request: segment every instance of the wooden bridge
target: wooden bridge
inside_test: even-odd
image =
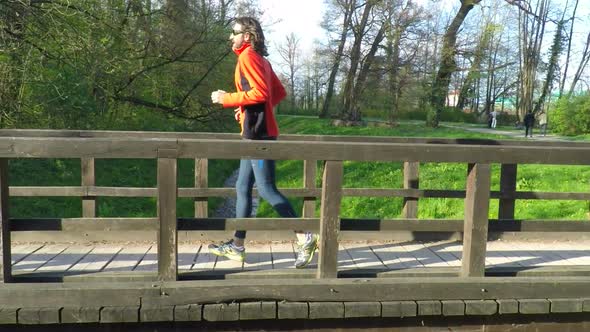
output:
[[[54,324],[148,322],[202,322],[260,320],[366,319],[412,317],[422,319],[462,317],[493,317],[497,319],[548,314],[585,324],[580,315],[590,310],[590,251],[587,240],[564,242],[554,235],[589,232],[589,220],[515,220],[513,211],[517,199],[590,200],[590,193],[524,192],[515,190],[519,164],[590,165],[590,143],[372,137],[284,135],[280,141],[245,141],[232,134],[25,130],[0,130],[0,255],[0,324]],[[280,190],[288,196],[304,198],[302,218],[290,219],[260,218],[207,218],[207,198],[234,196],[233,188],[208,188],[208,159],[243,159],[304,160],[304,187]],[[203,249],[212,233],[236,229],[267,231],[309,230],[321,233],[321,244],[317,260],[308,269],[296,270],[291,267],[294,256],[292,244],[278,241],[248,245],[248,258],[244,265],[212,257]],[[71,187],[14,187],[8,183],[9,158],[81,158],[82,185]],[[96,187],[94,176],[94,158],[157,158],[157,188]],[[8,196],[73,196],[82,198],[83,214],[81,218],[43,219],[10,219]],[[404,162],[404,188],[343,188],[343,161]],[[404,197],[403,217],[396,219],[342,219],[339,212],[342,196]],[[96,197],[157,197],[158,215],[153,218],[101,218],[96,216]],[[465,190],[432,190],[419,188],[419,164],[431,162],[461,163],[467,165]],[[427,197],[464,198],[464,220],[417,219],[418,199]],[[147,238],[130,238],[136,243],[66,244],[54,242],[65,234],[79,234],[79,240],[93,233],[114,234],[103,239],[112,240],[133,232],[155,234],[156,243],[140,242]],[[195,159],[195,185],[189,188],[177,188],[177,159]],[[178,197],[192,197],[195,202],[195,218],[176,218],[176,202]],[[412,241],[349,242],[350,238],[381,239],[401,230],[416,235]],[[534,232],[535,241],[490,241],[508,232],[512,234]],[[491,190],[491,164],[501,164],[500,191]],[[488,220],[490,199],[499,199],[499,220]],[[417,241],[417,234],[445,234],[436,241]],[[323,175],[320,188],[315,181],[319,161]],[[45,243],[23,241],[32,235]],[[319,218],[314,215],[317,203],[321,206]]]

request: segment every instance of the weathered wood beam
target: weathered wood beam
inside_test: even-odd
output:
[[[8,159],[0,158],[0,282],[11,282],[11,244],[9,210],[9,185],[8,181],[9,179],[8,175],[9,168],[8,163]]]
[[[10,228],[11,232],[32,231],[56,231],[77,232],[100,231],[158,231],[158,218],[19,218],[10,220]],[[178,231],[218,231],[239,229],[265,231],[298,230],[315,232],[319,231],[319,218],[178,218]],[[455,219],[355,219],[341,218],[338,230],[342,232],[357,231],[402,231],[425,232],[462,232],[464,221]],[[505,220],[490,219],[488,225],[489,232],[590,232],[590,223],[584,220]]]
[[[300,141],[341,142],[397,143],[445,144],[509,146],[555,146],[590,147],[590,143],[585,142],[525,141],[495,139],[461,138],[426,138],[404,137],[378,136],[355,136],[333,135],[306,135],[284,134],[281,137],[281,141]],[[182,132],[123,131],[77,130],[26,129],[0,129],[0,137],[34,137],[103,138],[144,138],[157,139],[164,138],[187,139],[218,139],[235,140],[241,138],[239,134],[202,132],[198,133]]]
[[[340,209],[342,193],[343,169],[343,163],[340,161],[326,161],[324,168],[322,190],[320,221],[320,244],[317,274],[317,278],[336,278],[338,266],[338,238],[340,214]]]
[[[95,186],[95,165],[94,158],[81,158],[81,181],[82,187]],[[84,195],[82,199],[82,216],[86,218],[91,218],[96,216],[96,196]]]
[[[404,162],[403,167],[404,180],[403,185],[404,189],[419,189],[419,170],[420,162]],[[405,218],[418,218],[418,199],[413,197],[405,196],[403,203],[402,216]]]
[[[157,173],[158,193],[158,215],[159,219],[158,238],[158,275],[160,280],[177,280],[177,268],[178,244],[176,208],[177,192],[177,161],[176,159],[177,151],[172,149],[163,149],[158,151]]]
[[[178,149],[180,158],[234,159],[239,158],[284,160],[296,160],[300,158],[320,160],[394,161],[492,163],[515,163],[585,165],[590,164],[590,146],[563,146],[558,149],[548,146],[515,146],[447,144],[407,143],[336,142],[306,141],[255,141],[212,139],[184,139],[162,138],[157,140],[145,138],[76,138],[32,137],[0,137],[0,158],[72,158],[83,157],[106,158],[156,158],[158,149]]]
[[[469,166],[466,187],[465,210],[465,218],[461,276],[466,277],[476,277],[484,275],[485,265],[486,248],[488,233],[488,221],[490,182],[491,173],[489,164],[471,164]]]
[[[313,190],[316,188],[315,179],[316,181],[317,164],[317,160],[304,160],[303,181],[304,189]],[[315,216],[316,200],[317,196],[304,196],[303,201],[303,205],[302,218],[312,218]],[[290,194],[282,191],[286,195]]]
[[[195,167],[194,171],[195,181],[194,179],[195,188],[208,188],[208,159],[200,158],[202,159],[197,158],[195,161]],[[198,218],[206,218],[208,215],[208,197],[194,197],[194,216]]]
[[[516,193],[517,171],[517,164],[501,164],[500,185],[500,195],[506,197],[505,195],[513,195]],[[501,198],[499,202],[498,219],[514,219],[515,205],[515,198]]]

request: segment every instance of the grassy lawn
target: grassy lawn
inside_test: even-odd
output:
[[[441,137],[450,138],[486,138],[505,139],[499,135],[477,133],[442,127],[438,129],[426,128],[421,124],[404,123],[394,128],[338,128],[331,126],[329,120],[310,119],[291,117],[279,117],[279,124],[283,133],[369,136]],[[589,192],[590,166],[534,165],[520,165],[518,171],[517,190],[527,191],[576,192]],[[344,162],[344,187],[353,188],[403,188],[403,170],[402,163]],[[589,202],[577,201],[517,200],[515,218],[570,219],[586,219],[589,208]],[[402,198],[374,198],[344,197],[341,208],[341,216],[349,218],[393,218],[400,217],[402,208]],[[420,187],[424,189],[442,189],[465,190],[466,164],[444,163],[422,163],[420,167]],[[463,218],[463,199],[420,198],[419,209],[419,218]],[[303,161],[279,161],[277,165],[278,187],[302,187]],[[500,165],[492,165],[492,190],[499,190]],[[271,207],[263,201],[258,210],[258,216],[277,216]],[[497,218],[498,200],[494,199],[490,202],[490,218]],[[291,199],[293,203],[299,211],[302,205],[300,199]],[[320,171],[315,183],[320,184]]]
[[[403,123],[394,128],[359,127],[339,128],[331,126],[329,120],[298,117],[278,116],[281,133],[326,135],[387,136],[502,139],[506,137],[443,127],[437,129],[427,128],[419,122]],[[10,185],[15,186],[80,186],[80,161],[73,159],[21,159],[10,161]],[[518,172],[517,190],[529,191],[588,192],[590,173],[589,166],[520,165]],[[96,163],[96,182],[98,186],[156,187],[156,161],[136,159],[105,160],[99,159]],[[351,188],[403,188],[402,163],[344,162],[344,186]],[[11,216],[16,217],[81,217],[81,200],[77,198],[39,198],[11,197]],[[589,202],[570,201],[518,200],[516,206],[516,218],[577,219],[587,219]],[[395,218],[400,216],[403,198],[369,198],[345,197],[342,203],[341,216],[349,218]],[[465,188],[466,164],[427,163],[420,166],[420,187],[424,189],[452,189],[461,190]],[[98,217],[156,216],[156,198],[116,198],[100,197],[98,201]],[[463,199],[435,199],[420,199],[419,218],[463,218]],[[302,188],[303,161],[277,161],[278,187]],[[224,181],[238,166],[238,161],[212,160],[209,166],[209,186],[221,187]],[[180,187],[192,187],[193,181],[194,160],[179,160],[178,171],[178,183]],[[178,199],[178,216],[189,217],[193,215],[193,204],[191,199]],[[257,213],[261,217],[277,216],[267,202],[262,202]],[[499,165],[492,165],[492,190],[499,190]],[[498,200],[490,200],[490,218],[497,218]],[[211,198],[210,213],[222,200],[218,198]],[[302,199],[291,199],[297,211],[301,211]],[[321,169],[315,182],[320,185]]]

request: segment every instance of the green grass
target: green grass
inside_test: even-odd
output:
[[[357,127],[339,128],[330,125],[330,120],[324,120],[296,117],[279,117],[279,124],[283,133],[338,135],[430,137],[461,138],[505,138],[498,135],[469,132],[449,128],[427,129],[421,124],[404,123],[394,128],[361,128]],[[526,191],[576,192],[589,192],[590,166],[520,165],[518,169],[517,190]],[[403,188],[403,169],[401,163],[349,162],[344,162],[344,187],[353,188]],[[515,218],[572,219],[586,219],[589,208],[588,202],[579,201],[531,200],[517,200]],[[376,198],[344,197],[341,206],[341,216],[347,218],[393,218],[400,217],[402,208],[402,198]],[[424,189],[439,189],[464,190],[467,168],[466,164],[446,163],[422,163],[420,167],[420,187]],[[426,198],[419,201],[419,218],[464,218],[463,199],[437,198]],[[295,188],[303,186],[301,176],[303,168],[303,161],[278,161],[277,166],[277,186],[285,188]],[[499,190],[500,165],[492,165],[492,190]],[[277,215],[268,204],[262,201],[257,214],[262,217]],[[493,198],[490,202],[490,218],[497,218],[498,200]],[[302,203],[300,199],[290,199],[296,209],[300,209]],[[315,181],[320,184],[321,171]]]
[[[10,161],[9,181],[11,186],[79,186],[81,182],[80,167],[80,159],[19,159]],[[96,186],[131,187],[156,187],[156,159],[96,159],[95,164]],[[74,197],[10,197],[10,214],[16,218],[65,217],[81,217],[81,199]],[[156,198],[100,197],[97,200],[98,217],[145,217],[156,216]],[[224,181],[238,166],[238,161],[212,160],[209,163],[209,186],[214,187],[222,187]],[[180,159],[178,163],[178,187],[194,187],[194,160]],[[180,198],[177,204],[179,217],[190,217],[194,215],[194,209],[193,200],[189,198]],[[209,203],[211,212],[222,202],[222,198],[211,198]]]
[[[437,129],[427,128],[420,122],[405,122],[394,128],[357,127],[339,128],[331,126],[329,120],[300,117],[278,116],[281,133],[320,135],[388,136],[462,138],[505,138],[497,135],[472,132],[443,127]],[[10,161],[10,185],[15,186],[80,186],[80,161],[73,159],[19,159]],[[518,169],[517,189],[526,191],[589,192],[590,167],[584,166],[520,165]],[[156,187],[156,160],[130,159],[107,160],[96,159],[96,185],[103,186]],[[350,188],[403,188],[402,164],[398,162],[356,162],[346,161],[344,165],[344,186]],[[81,217],[81,198],[68,198],[10,197],[11,216],[16,217]],[[572,219],[586,219],[589,207],[586,201],[517,200],[515,218]],[[395,218],[401,216],[402,198],[372,198],[344,197],[341,208],[341,216],[348,218]],[[420,167],[420,187],[424,189],[446,189],[463,190],[465,186],[466,165],[449,163],[423,163]],[[98,217],[139,217],[156,215],[156,198],[140,198],[98,197]],[[419,199],[419,218],[463,218],[463,199]],[[277,161],[277,186],[284,188],[302,188],[303,161]],[[238,161],[212,160],[209,165],[209,186],[221,187],[224,181],[238,166]],[[181,159],[178,164],[178,183],[180,187],[191,187],[194,182],[194,161]],[[184,198],[178,200],[178,216],[183,217],[193,216],[193,200]],[[258,210],[258,217],[278,216],[266,202],[262,202]],[[499,165],[492,165],[492,190],[499,190]],[[497,218],[498,200],[490,201],[490,218]],[[210,198],[210,213],[221,202],[222,198]],[[301,211],[302,199],[290,199],[297,211]],[[320,186],[322,173],[320,168],[315,182]]]

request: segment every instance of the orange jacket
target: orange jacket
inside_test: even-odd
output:
[[[241,133],[245,138],[258,139],[277,137],[279,132],[273,109],[280,101],[286,97],[286,93],[282,84],[274,72],[269,62],[250,47],[252,46],[248,43],[244,43],[242,47],[234,52],[238,55],[238,59],[235,71],[235,85],[238,92],[230,93],[226,93],[223,98],[223,107],[239,107],[241,112],[240,117]]]

